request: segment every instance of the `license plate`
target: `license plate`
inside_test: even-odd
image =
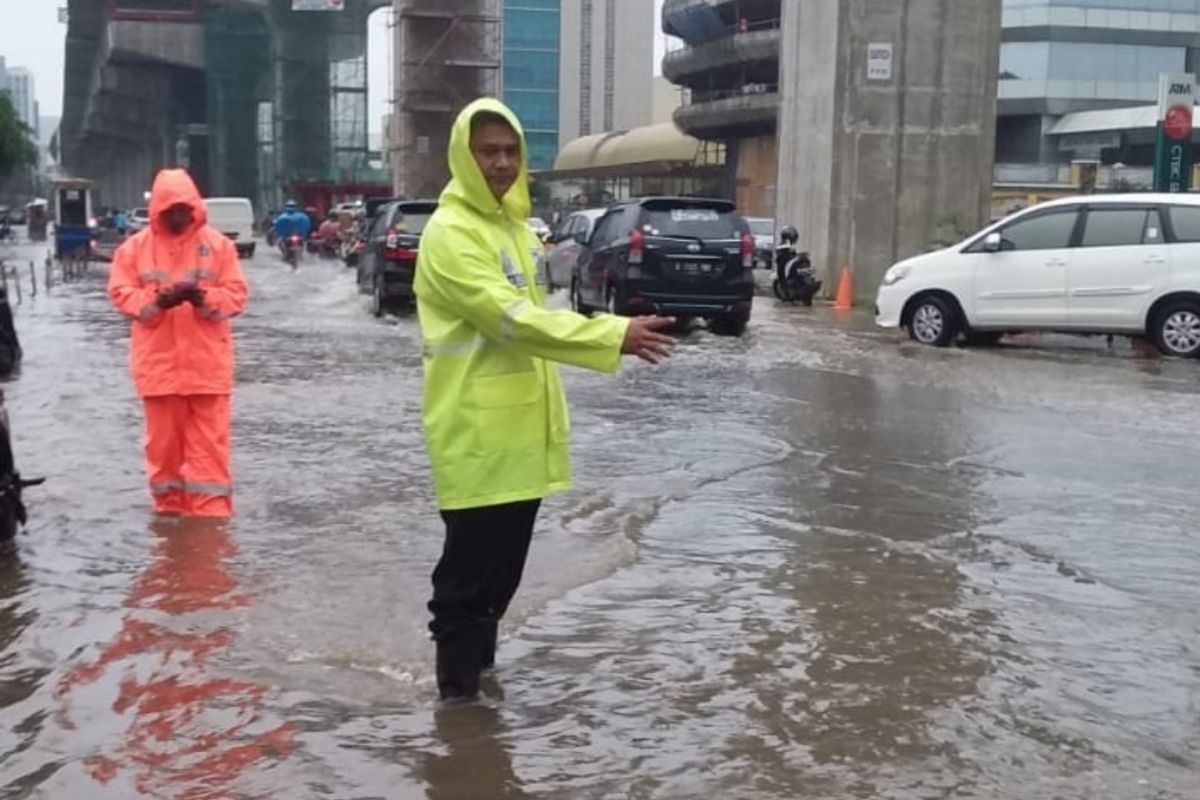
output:
[[[710,274],[713,270],[713,266],[707,263],[693,262],[674,262],[674,272],[690,275]]]

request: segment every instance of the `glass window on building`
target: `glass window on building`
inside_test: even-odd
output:
[[[1004,0],[1003,5],[1004,9],[1029,8],[1068,7],[1091,9],[1107,9],[1145,12],[1149,11],[1187,13],[1196,13],[1197,9],[1196,0]]]
[[[1006,42],[1001,47],[1001,73],[1003,78],[1009,80],[1109,81],[1122,83],[1157,82],[1159,73],[1184,71],[1186,62],[1186,48],[1142,45],[1129,45],[1074,42]]]
[[[504,54],[503,89],[505,101],[517,114],[526,130],[531,169],[546,169],[552,166],[558,147],[559,113],[560,0],[506,0],[504,14]]]

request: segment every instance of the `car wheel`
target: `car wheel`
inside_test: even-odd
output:
[[[952,302],[942,295],[926,295],[915,302],[909,319],[908,328],[911,338],[921,344],[937,347],[945,347],[951,344],[957,336],[959,329],[958,313]]]
[[[713,333],[720,336],[741,337],[746,331],[748,324],[748,319],[744,317],[725,317],[714,319],[710,324],[710,328]]]
[[[1162,353],[1168,356],[1184,358],[1194,358],[1200,355],[1200,304],[1188,301],[1182,301],[1170,305],[1157,315],[1152,332],[1156,344]]]
[[[1003,337],[1003,332],[989,331],[971,331],[965,338],[965,344],[969,347],[978,347],[982,348],[993,347],[999,345]]]
[[[379,318],[383,317],[386,310],[386,304],[383,295],[382,287],[378,281],[376,281],[371,295],[371,312],[374,317]]]

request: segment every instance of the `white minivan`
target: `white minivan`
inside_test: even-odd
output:
[[[943,347],[964,336],[968,344],[992,344],[1008,332],[1038,331],[1149,336],[1167,356],[1200,357],[1200,195],[1147,193],[1099,195],[1065,198],[1028,208],[992,225],[958,245],[898,262],[887,271],[877,296],[877,323],[883,327],[906,328],[914,341]]]
[[[205,198],[209,221],[209,225],[224,234],[234,242],[240,258],[253,258],[257,246],[254,239],[255,223],[253,209],[250,199],[234,197]]]

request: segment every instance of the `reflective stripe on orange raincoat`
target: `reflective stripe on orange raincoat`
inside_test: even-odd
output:
[[[183,170],[165,170],[155,179],[150,204],[151,225],[121,246],[114,256],[108,290],[115,307],[132,320],[131,365],[137,392],[142,396],[146,417],[145,461],[158,513],[224,517],[232,514],[233,483],[230,468],[229,397],[233,388],[234,360],[229,320],[244,310],[248,289],[233,242],[207,224],[206,208],[192,179]],[[205,291],[204,303],[198,307],[186,302],[168,310],[156,305],[157,292],[181,282],[193,282]],[[181,203],[192,207],[193,223],[180,235],[171,234],[162,221],[163,212]]]
[[[151,225],[118,248],[111,269],[108,292],[117,309],[133,320],[131,339],[131,365],[137,392],[144,397],[171,395],[230,394],[233,383],[234,361],[229,319],[244,311],[248,290],[233,241],[207,225],[207,212],[195,184],[184,170],[163,170],[155,180],[150,201]],[[199,310],[186,303],[164,312],[154,303],[158,290],[182,281],[193,281],[206,291],[205,306]],[[180,236],[174,236],[163,227],[161,214],[180,202],[193,207],[194,223]]]

